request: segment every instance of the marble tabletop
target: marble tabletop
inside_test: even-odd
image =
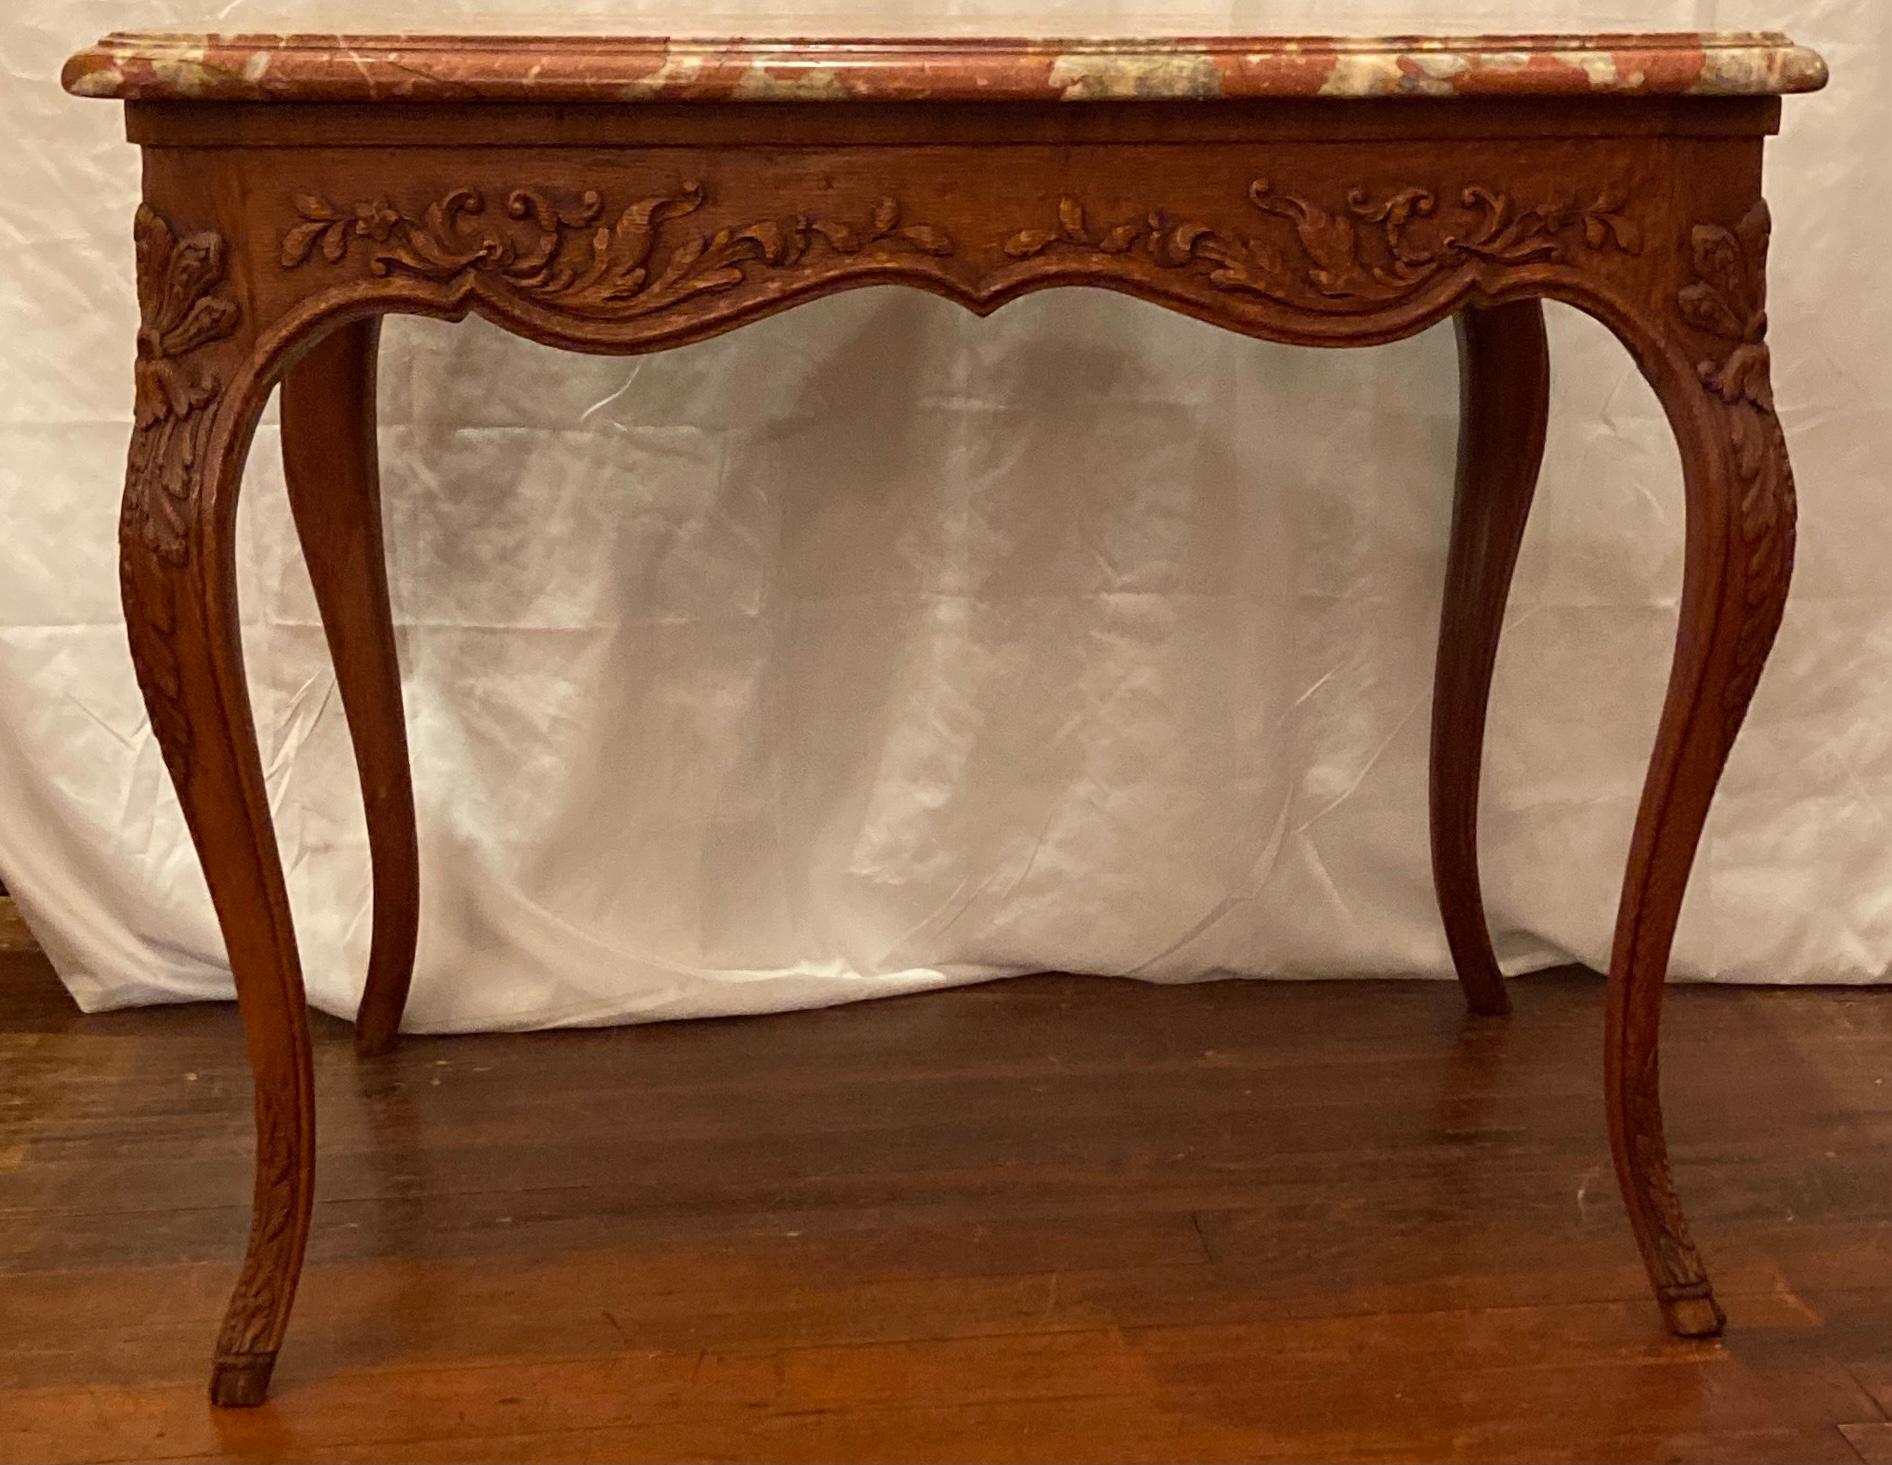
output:
[[[1630,95],[1659,96],[1774,95],[1818,90],[1828,75],[1820,55],[1774,32],[1398,37],[1213,37],[1133,39],[794,39],[453,35],[381,35],[118,33],[70,58],[62,82],[75,95],[123,100],[672,102],[975,101],[1200,101],[1220,99]]]

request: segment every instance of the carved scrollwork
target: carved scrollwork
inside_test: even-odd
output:
[[[850,222],[802,213],[705,231],[669,227],[703,207],[707,196],[701,183],[687,180],[676,191],[635,200],[608,222],[602,194],[587,189],[572,204],[557,203],[544,193],[521,188],[508,196],[504,221],[489,219],[480,189],[459,188],[427,206],[418,217],[399,210],[384,197],[340,207],[311,194],[295,200],[300,221],[284,234],[280,257],[283,268],[294,268],[318,256],[327,264],[340,264],[358,239],[369,243],[368,267],[376,276],[401,273],[443,283],[470,273],[512,293],[569,312],[622,321],[663,311],[702,293],[727,290],[745,283],[755,269],[793,268],[817,245],[847,257],[873,249],[942,257],[954,253],[954,238],[942,227],[904,221],[898,200],[882,197],[863,221]]]
[[[1265,177],[1249,184],[1249,201],[1259,212],[1290,223],[1292,240],[1173,218],[1160,208],[1110,227],[1093,226],[1081,201],[1067,196],[1059,201],[1056,229],[1027,228],[1010,235],[1001,246],[1007,257],[1024,260],[1052,251],[1076,251],[1103,259],[1139,255],[1160,268],[1190,271],[1214,288],[1309,308],[1331,310],[1386,305],[1408,298],[1453,268],[1470,263],[1514,264],[1562,259],[1571,247],[1639,254],[1642,234],[1621,200],[1604,194],[1585,204],[1568,199],[1517,209],[1506,194],[1476,184],[1462,188],[1454,205],[1442,209],[1434,191],[1412,186],[1377,199],[1356,186],[1339,211],[1302,197],[1279,194]]]
[[[1733,670],[1723,696],[1730,740],[1743,718],[1781,620],[1795,546],[1796,490],[1771,388],[1770,355],[1766,342],[1766,261],[1772,222],[1765,201],[1757,201],[1732,229],[1714,224],[1697,225],[1690,234],[1690,258],[1695,278],[1677,292],[1677,305],[1685,321],[1714,340],[1714,350],[1697,361],[1695,370],[1706,392],[1724,411],[1738,489],[1734,523],[1745,553],[1744,612],[1735,645]]]
[[[136,277],[140,316],[135,373],[134,418],[121,520],[120,576],[133,654],[154,727],[172,775],[181,785],[189,769],[190,723],[183,709],[178,666],[172,644],[177,614],[167,589],[170,576],[189,561],[190,529],[224,381],[218,370],[197,357],[205,346],[232,335],[240,318],[237,304],[219,292],[225,269],[225,241],[212,230],[179,236],[166,219],[146,204],[135,215]],[[158,572],[153,583],[142,583],[133,570],[132,555],[148,552]]]

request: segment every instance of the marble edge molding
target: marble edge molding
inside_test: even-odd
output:
[[[1775,32],[1580,35],[1059,39],[791,39],[453,35],[370,36],[314,35],[113,34],[68,59],[60,79],[72,95],[119,100],[284,101],[809,102],[832,101],[1201,101],[1221,99],[1631,95],[1748,96],[1811,92],[1825,85],[1828,69],[1819,54]]]

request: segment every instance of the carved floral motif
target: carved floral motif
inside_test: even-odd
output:
[[[1641,232],[1619,200],[1604,194],[1584,205],[1569,199],[1517,209],[1505,193],[1470,184],[1443,211],[1434,191],[1410,186],[1378,199],[1356,186],[1339,212],[1302,197],[1278,194],[1265,177],[1249,184],[1248,199],[1259,212],[1289,222],[1299,255],[1291,262],[1282,250],[1287,240],[1173,218],[1160,209],[1108,227],[1093,226],[1082,203],[1068,196],[1059,201],[1056,229],[1022,229],[1005,240],[1003,252],[1021,260],[1059,249],[1106,257],[1140,255],[1160,268],[1191,271],[1218,289],[1316,308],[1392,303],[1407,298],[1451,268],[1477,262],[1508,264],[1561,259],[1573,243],[1594,251],[1615,248],[1631,255],[1641,252]]]
[[[138,533],[148,547],[175,565],[187,558],[187,513],[197,491],[197,475],[223,385],[218,373],[189,359],[200,347],[233,333],[239,316],[236,304],[216,292],[224,273],[224,241],[209,230],[178,238],[168,223],[147,205],[140,205],[134,223],[140,315],[135,382],[134,427],[128,473],[127,511],[136,515]]]
[[[852,223],[801,213],[706,231],[668,227],[702,208],[707,198],[701,183],[688,180],[675,192],[635,200],[607,223],[602,194],[588,189],[572,204],[558,204],[541,192],[521,188],[507,197],[505,222],[488,219],[483,193],[470,187],[452,191],[415,217],[394,207],[385,197],[341,207],[309,194],[295,200],[301,221],[284,234],[280,258],[284,269],[297,267],[318,253],[327,264],[340,264],[358,239],[369,242],[368,265],[374,274],[405,273],[444,283],[469,272],[531,299],[565,310],[623,320],[662,311],[696,295],[735,288],[751,277],[751,270],[793,267],[818,243],[843,256],[872,248],[947,257],[956,247],[950,233],[929,224],[903,222],[901,205],[893,198],[881,198],[865,221]]]
[[[182,788],[189,772],[192,739],[173,642],[177,613],[169,592],[169,576],[189,561],[189,526],[202,485],[202,474],[224,382],[218,370],[195,359],[202,348],[235,332],[239,308],[218,291],[224,278],[225,246],[220,235],[208,230],[179,237],[168,221],[146,204],[135,215],[136,276],[140,315],[135,373],[134,418],[121,520],[120,580],[133,656],[154,730],[173,778]],[[132,555],[147,551],[158,572],[156,583],[133,572]]]
[[[1766,260],[1772,222],[1765,201],[1757,201],[1732,229],[1712,224],[1697,225],[1689,237],[1694,280],[1679,290],[1676,303],[1686,321],[1715,340],[1714,354],[1700,358],[1695,368],[1705,390],[1724,408],[1737,483],[1736,528],[1745,548],[1745,612],[1737,636],[1733,668],[1723,697],[1730,739],[1747,709],[1781,619],[1795,548],[1796,491],[1771,388],[1769,351],[1766,342]]]

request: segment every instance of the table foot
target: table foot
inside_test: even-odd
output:
[[[210,1386],[210,1397],[214,1405],[227,1408],[249,1408],[258,1406],[265,1402],[277,1355],[274,1351],[243,1355],[219,1356],[214,1363]]]
[[[1689,1287],[1666,1289],[1657,1294],[1667,1331],[1678,1337],[1694,1338],[1719,1336],[1725,1326],[1725,1315],[1715,1299],[1710,1285],[1705,1280]]]

